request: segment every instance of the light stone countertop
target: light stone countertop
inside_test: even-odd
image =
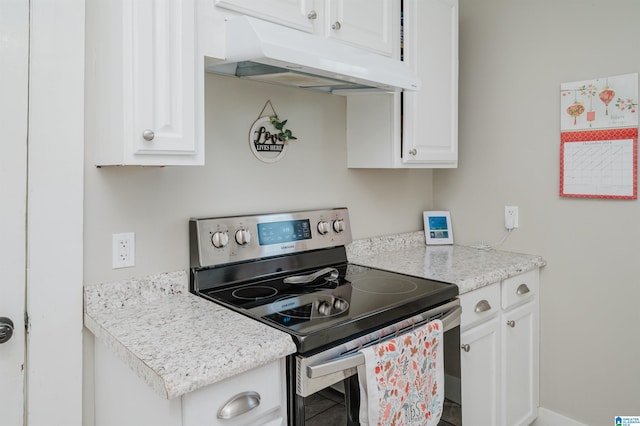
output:
[[[88,285],[84,288],[85,310],[85,326],[161,396],[168,399],[174,398],[281,358],[296,352],[296,347],[289,335],[188,292],[188,271],[178,271],[111,283]],[[426,246],[423,231],[354,241],[346,248],[349,261],[357,264],[457,284],[461,294],[544,265],[546,261],[538,256],[492,250],[488,251],[462,246]]]
[[[168,399],[174,398],[286,356],[296,351],[296,347],[289,335],[197,296],[188,293],[188,276],[186,270],[118,282],[85,286],[85,326],[161,396]]]
[[[540,256],[494,250],[488,250],[456,245],[426,246],[424,231],[354,241],[347,249],[348,260],[352,263],[455,284],[459,287],[459,293],[462,294],[545,265],[546,261]]]

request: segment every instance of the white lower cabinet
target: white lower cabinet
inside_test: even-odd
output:
[[[246,425],[265,426],[286,426],[286,385],[283,378],[284,364],[274,362],[227,379],[183,396],[183,421],[182,426],[242,426]]]
[[[498,318],[494,318],[461,334],[461,340],[463,347],[461,357],[463,424],[476,425],[498,425],[499,412],[498,407],[500,383],[499,377],[500,373],[500,326]]]
[[[539,337],[538,305],[537,301],[531,301],[503,314],[502,329],[502,359],[503,365],[501,407],[502,406],[503,425],[528,425],[537,417],[538,407],[538,393]]]
[[[461,324],[462,421],[466,425],[491,426],[495,425],[508,426],[529,425],[536,419],[538,411],[539,368],[539,304],[538,299],[539,273],[536,269],[462,295],[460,299],[463,310]]]
[[[143,425],[166,426],[281,426],[287,425],[285,365],[284,359],[272,362],[186,394],[169,400],[160,396],[122,361],[114,355],[112,350],[96,338],[94,357],[94,412],[95,426],[138,426]],[[218,418],[224,407],[228,418]]]

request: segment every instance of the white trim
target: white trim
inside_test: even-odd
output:
[[[533,422],[531,426],[588,426],[584,424],[572,419],[547,409],[540,407],[538,411],[538,418]]]
[[[84,0],[31,0],[30,43],[28,197],[28,260],[27,303],[30,316],[30,325],[27,348],[27,425],[32,426],[64,425],[77,426],[82,425],[82,341],[83,319],[82,289],[83,275],[83,187],[84,151]]]

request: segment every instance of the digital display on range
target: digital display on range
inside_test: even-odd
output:
[[[309,218],[300,220],[292,220],[277,222],[261,223],[257,223],[259,245],[265,245],[277,244],[310,239],[312,238]]]

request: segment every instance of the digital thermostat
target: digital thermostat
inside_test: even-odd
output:
[[[423,214],[425,235],[426,239],[426,244],[430,245],[445,244],[453,244],[453,235],[450,214],[448,211],[424,211]]]

